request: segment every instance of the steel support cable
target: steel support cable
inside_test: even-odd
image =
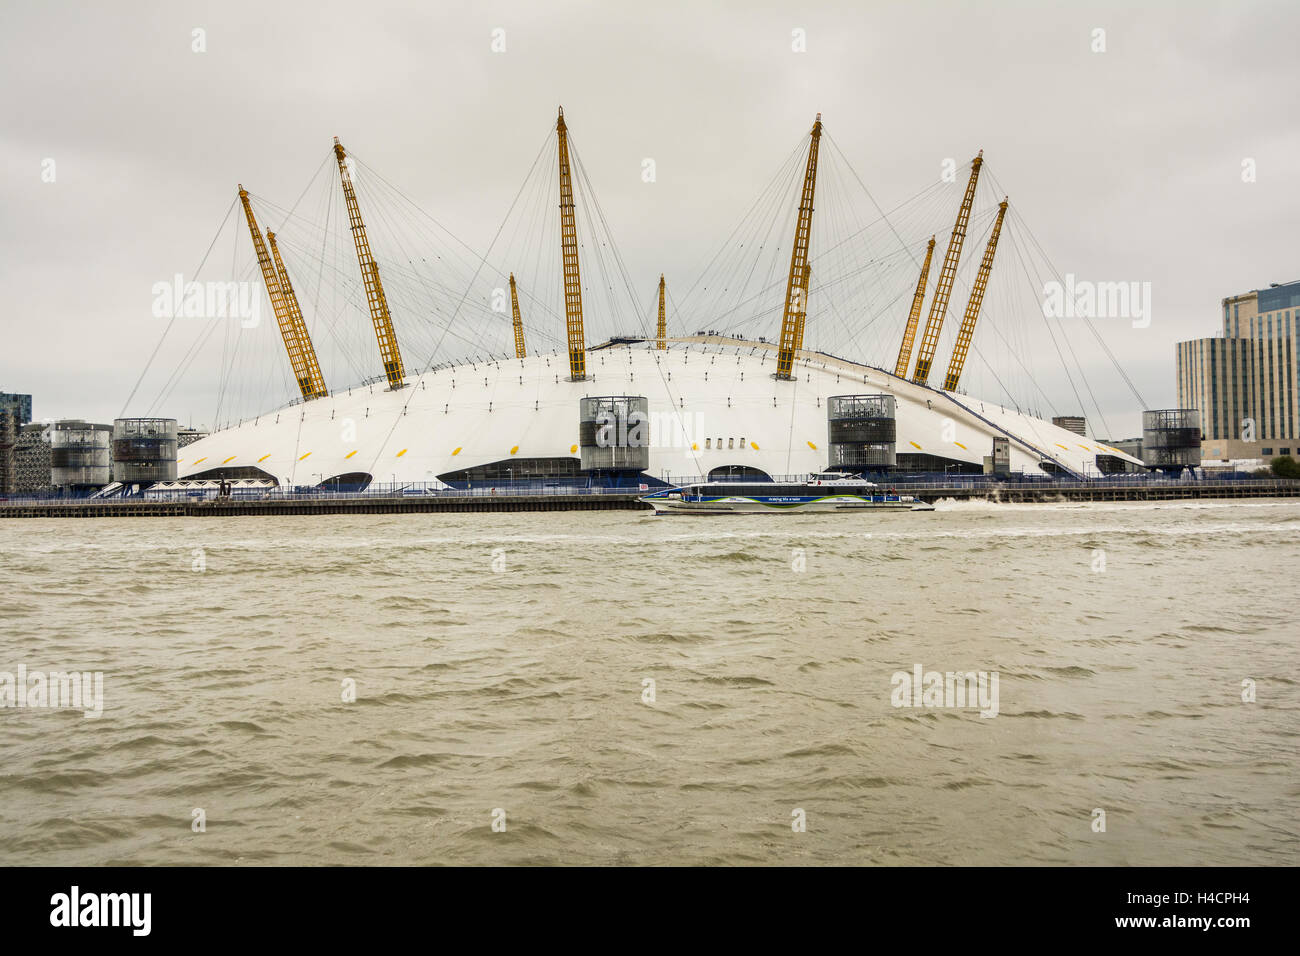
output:
[[[386,289],[394,293],[390,296],[398,306],[398,311],[411,318],[422,318],[426,325],[413,321],[406,322],[406,332],[411,337],[428,340],[427,325],[435,324],[428,313],[436,315],[439,292],[432,288],[417,265],[397,221],[397,213],[390,210],[387,198],[374,191],[366,195],[368,214],[380,240],[377,246],[396,250],[399,262],[404,258],[408,268],[404,270],[388,265],[390,281]],[[419,285],[424,294],[423,300],[411,293],[402,282],[392,282],[392,277],[403,278],[403,272]],[[358,165],[364,170],[370,169],[358,160]]]
[[[1044,315],[1044,322],[1065,374],[1080,409],[1085,407],[1061,349],[1050,323]],[[1031,287],[1033,287],[1033,278],[1029,276],[1028,267],[1018,244],[1013,242],[1013,247],[1017,252],[1017,259],[1021,264],[1022,268]]]
[[[997,385],[1006,397],[1009,404],[1020,411],[1020,402],[992,364],[972,340],[971,350],[988,371]],[[984,327],[992,328],[993,332],[1003,343],[1025,372],[1029,380],[1051,407],[1052,403],[1050,398],[1037,382],[1029,371],[1016,351],[1004,337],[996,321],[990,322],[986,321]],[[986,318],[993,318],[992,314]]]
[[[907,244],[899,233],[893,229],[892,223],[880,205],[872,194],[838,145],[837,141],[828,133],[823,133],[831,144],[833,149],[841,158],[879,214],[881,219],[890,225],[891,230],[900,245],[907,248]],[[919,269],[919,264],[913,251],[912,256],[914,265]],[[963,172],[972,164],[968,161],[960,168]]]
[[[766,261],[769,276],[780,257],[779,239],[773,247],[773,233],[787,224],[785,220],[793,183],[805,161],[806,149],[805,145],[793,153],[793,159],[783,168],[780,179],[774,179],[770,187],[751,210],[752,232],[744,242],[737,244],[711,280],[714,292],[700,321],[707,326],[720,326],[724,331],[742,327],[751,330],[754,318],[765,313],[753,313],[748,316],[736,316],[744,305],[756,301],[769,291],[769,284],[761,283],[753,295],[748,294],[757,269]],[[722,308],[727,299],[735,303],[731,307]]]
[[[762,214],[755,218],[754,225],[763,227],[761,231],[753,234],[749,242],[738,245],[715,277],[714,293],[698,323],[728,331],[744,328],[752,333],[757,331],[752,327],[756,319],[767,314],[767,310],[738,315],[745,306],[758,301],[769,292],[774,292],[775,283],[763,280],[753,294],[748,293],[760,265],[766,261],[769,278],[780,258],[781,244],[772,245],[773,234],[780,226],[784,226],[790,189],[803,158],[801,153],[796,156],[797,162],[789,166],[784,187],[770,191],[757,211]],[[735,304],[723,309],[723,303],[729,299]]]
[[[1084,317],[1085,324],[1093,335],[1142,408],[1148,407],[1145,401],[1137,390],[1133,382],[1104,341],[1089,318]],[[1037,239],[1031,228],[1017,212],[1013,211],[1025,232],[1037,250],[1053,276],[1064,284],[1059,272]]]
[[[214,316],[209,318],[207,330],[201,334],[200,338],[193,341],[181,359],[177,362],[168,378],[154,400],[147,408],[147,414],[155,414],[171,396],[180,382],[203,352],[208,341],[217,328],[221,326],[220,317]],[[252,269],[236,275],[239,281],[248,281]],[[193,281],[197,281],[197,274]]]
[[[575,166],[584,187],[582,191],[584,206],[589,202],[594,206],[602,229],[610,248],[610,252],[623,282],[630,302],[635,309],[637,301],[629,271],[614,238],[603,209],[591,183],[576,142],[570,134],[570,148]]]
[[[592,187],[576,143],[569,130],[569,147],[574,167],[578,173],[577,181],[583,187],[577,192],[583,196],[584,204],[588,193],[596,209],[609,241],[613,248],[613,254],[621,272],[630,299],[635,307],[636,300],[632,288],[630,276],[615,243],[597,196]],[[681,401],[671,401],[675,397],[679,397],[672,386],[663,363],[656,362],[655,366],[665,392],[669,398],[673,414],[684,434],[690,434],[682,415]],[[702,478],[703,472],[699,464],[700,458],[693,459],[696,463],[697,471]]]
[[[149,370],[178,315],[181,310],[183,303],[177,303],[174,311],[158,340],[150,356],[130,392],[118,417],[125,417],[127,409],[132,401]],[[195,274],[196,279],[200,273],[238,202],[237,198],[232,200],[220,224],[200,262]]]
[[[1130,390],[1141,407],[1145,409],[1148,405],[1138,391],[1134,383],[1098,331],[1090,318],[1084,316],[1084,323],[1103,350]],[[1040,245],[1027,224],[1024,224],[1026,231],[1055,276],[1060,282],[1060,275]]]
[[[608,237],[610,233],[601,212],[598,217],[592,214],[593,190],[578,152],[576,144],[570,135],[569,147],[573,167],[576,172],[575,181],[584,187],[575,191],[575,198],[581,206],[591,233],[589,240],[580,243],[580,248],[590,250],[587,260],[590,267],[593,256],[613,326],[610,331],[614,331],[622,320],[621,311],[613,291],[613,280],[610,274],[610,267],[605,260],[606,243],[598,229],[598,224],[604,228],[603,236]],[[635,307],[635,296],[631,289],[630,279],[624,275],[628,293]],[[589,266],[587,273],[587,293],[591,292],[592,271]],[[588,313],[584,318],[584,334],[589,339],[587,332]]]
[[[275,203],[254,194],[259,205],[283,212],[281,231],[292,223],[296,230],[320,231],[322,238],[322,251],[318,257],[305,243],[293,239],[293,231],[286,235],[277,234],[281,247],[287,251],[298,251],[300,255],[296,264],[300,265],[304,260],[315,266],[315,294],[312,311],[317,329],[324,323],[326,333],[343,354],[344,360],[357,378],[365,378],[364,369],[356,363],[357,343],[345,341],[339,331],[339,323],[344,310],[336,307],[328,318],[321,320],[320,293],[327,267],[331,269],[327,253],[329,236],[331,232],[329,224],[330,204],[327,199],[334,192],[328,178],[323,182],[326,197],[325,226],[295,213],[301,195],[293,208],[287,210]],[[339,281],[348,282],[336,258],[334,267]],[[354,304],[356,299],[349,299],[347,304]],[[313,336],[313,347],[317,340]]]
[[[1003,343],[1009,353],[1017,362],[1029,381],[1047,403],[1049,408],[1055,413],[1056,409],[1049,395],[1036,380],[1029,368],[1025,366],[1019,350],[1015,349],[1002,333],[997,322],[993,322],[988,325]],[[1005,385],[992,366],[972,341],[972,349],[985,365],[993,376],[995,380],[1013,404],[1018,404],[1013,394]]]
[[[1043,317],[1045,325],[1056,349],[1063,369],[1074,393],[1078,408],[1086,414],[1086,406],[1079,393],[1051,326],[1050,319],[1042,312],[1041,305],[1038,311]],[[1104,428],[1110,430],[1088,381],[1077,356],[1067,338],[1066,343],[1084,381],[1085,389],[1092,399],[1094,408]],[[1012,244],[1027,280],[1037,299],[1037,289],[1043,288],[1041,282],[1036,282],[1041,276],[1030,277],[1027,257],[1023,253],[1019,243],[1013,240]],[[1014,220],[1017,227],[1023,225],[1023,218],[1015,215]],[[1065,337],[1065,332],[1062,328],[1062,337]]]
[[[227,381],[231,373],[228,355],[230,343],[230,323],[225,323],[225,333],[222,340],[222,351],[218,370],[217,403],[214,418],[219,420]],[[234,275],[238,272],[236,263],[239,244],[239,231],[236,227],[233,233],[230,274]]]
[[[681,300],[684,308],[688,306],[695,290],[703,279],[707,276],[718,258],[724,251],[736,249],[731,243],[738,231],[742,228],[776,183],[784,177],[786,168],[796,163],[806,147],[805,142],[801,137],[800,142],[762,190],[748,209],[702,270]]]
[[[496,232],[484,256],[479,257],[479,262],[474,274],[463,295],[451,320],[455,319],[468,296],[483,267],[488,264],[487,256],[491,255],[493,249],[523,192],[528,180],[541,158],[542,153],[540,149],[535,159]],[[400,412],[395,416],[384,441],[377,448],[375,455],[370,464],[369,472],[373,475],[375,466],[378,462],[380,453],[378,449],[387,445],[400,420],[406,413],[410,403],[415,395],[416,389],[412,388],[410,393],[402,404]],[[417,381],[432,368],[432,355],[428,364],[416,375]]]
[[[768,284],[762,287],[752,295],[740,301],[730,309],[723,313],[724,316],[732,312],[738,311],[746,305],[760,299],[765,295],[774,290],[779,290],[780,285],[785,281],[784,277],[778,280],[773,280]],[[896,252],[905,254],[911,257],[913,254],[907,246],[901,246],[896,249]],[[755,314],[763,317],[773,311],[771,307]],[[774,263],[780,256],[773,256]],[[785,206],[785,202],[781,202],[781,209]],[[780,308],[779,302],[775,308]],[[820,271],[818,275],[825,275]],[[818,283],[823,286],[826,283]]]
[[[1069,339],[1064,327],[1062,325],[1061,333],[1067,348],[1084,383],[1084,387],[1092,400],[1094,410],[1103,426],[1109,429],[1095,395],[1092,390],[1091,385],[1080,361],[1077,353]],[[1041,275],[1036,275],[1031,282],[1036,295],[1038,289],[1042,287],[1041,281]],[[1087,415],[1087,409],[1076,389],[1076,399],[1080,411]],[[1021,254],[1019,258],[1027,274],[1028,270],[1025,257]],[[1024,225],[1023,217],[1016,216],[1016,222],[1019,227]],[[1062,355],[1062,365],[1069,377],[1069,370]],[[1050,331],[1050,321],[1044,314],[1044,320]],[[1017,243],[1016,247],[1019,252],[1019,244]],[[1071,384],[1073,380],[1071,376]]]
[[[756,234],[750,244],[752,255],[744,255],[740,246],[735,251],[734,260],[718,278],[719,286],[712,301],[712,314],[704,316],[704,325],[720,325],[725,331],[743,327],[750,330],[756,319],[767,314],[768,309],[727,320],[734,313],[738,313],[745,305],[759,301],[765,295],[775,291],[776,283],[771,280],[771,276],[780,259],[781,246],[779,242],[766,257],[763,251],[768,249],[779,226],[788,226],[788,203],[792,186],[803,162],[805,153],[797,150],[794,163],[789,165],[784,187],[771,190],[759,210],[762,214],[754,225],[765,225],[760,235]],[[763,261],[767,262],[768,277],[752,295],[746,295],[758,267]],[[734,306],[723,310],[720,306],[729,289],[733,290]],[[743,268],[744,281],[738,281]]]

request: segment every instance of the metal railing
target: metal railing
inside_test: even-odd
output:
[[[436,497],[453,498],[601,496],[637,496],[695,483],[759,483],[749,479],[702,479],[698,476],[661,479],[668,485],[650,485],[646,488],[566,485],[521,481],[467,488],[452,488],[415,484],[373,484],[363,490],[335,491],[314,488],[280,489],[235,492],[220,501],[285,501]],[[1208,478],[1191,480],[1140,475],[1081,480],[1041,478],[1010,479],[991,476],[964,475],[908,481],[876,479],[879,489],[913,492],[1016,491],[1031,489],[1045,492],[1086,490],[1093,491],[1176,488],[1276,490],[1293,492],[1300,488],[1300,479]],[[157,502],[176,503],[219,500],[214,488],[200,492],[178,490],[153,494],[103,498],[40,496],[0,496],[0,507],[30,505],[62,507],[106,506]],[[773,476],[772,483],[797,484],[807,481],[808,475]]]

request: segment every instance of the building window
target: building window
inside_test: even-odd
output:
[[[712,440],[710,438],[706,438],[706,450],[711,449],[712,445],[711,444]]]
[[[728,448],[729,450],[734,448],[734,444],[735,440],[734,438],[728,438]]]
[[[1262,448],[1261,452],[1264,457],[1271,457],[1273,454],[1273,448]]]
[[[740,447],[742,450],[746,447],[745,440],[744,436],[740,436]]]
[[[1283,456],[1289,456],[1292,451],[1288,448],[1280,448],[1279,454]]]

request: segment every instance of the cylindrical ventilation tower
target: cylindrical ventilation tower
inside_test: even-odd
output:
[[[62,420],[51,425],[51,485],[58,488],[79,489],[105,486],[110,480],[110,447],[111,425],[95,424],[79,420]]]
[[[648,413],[648,399],[643,396],[584,397],[580,401],[579,441],[581,457],[581,469],[585,471],[625,471],[644,472],[649,468],[650,428]]]
[[[1149,410],[1143,411],[1143,427],[1142,460],[1148,466],[1171,471],[1199,467],[1201,460],[1200,410],[1189,408]]]
[[[162,480],[175,480],[177,476],[177,451],[178,431],[176,419],[132,418],[114,420],[112,438],[112,479],[125,484],[148,484]]]
[[[827,401],[829,458],[828,467],[833,470],[876,471],[894,467],[896,463],[896,398],[889,394],[832,396]]]

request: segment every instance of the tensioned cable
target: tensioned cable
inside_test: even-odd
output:
[[[124,417],[128,408],[145,376],[148,372],[176,318],[183,305],[183,303],[176,303],[176,309],[160,337],[145,366],[128,396],[118,417]],[[231,202],[222,221],[207,250],[202,258],[194,275],[196,280],[206,262],[231,215],[237,200]]]
[[[484,256],[480,257],[478,266],[449,321],[454,321],[474,285],[484,265],[488,264],[487,259],[505,227],[528,182],[541,159],[546,143],[544,142],[535,159],[496,232]],[[380,448],[386,446],[401,419],[405,415],[416,389],[412,388],[411,393],[403,403],[400,414],[396,415],[383,443],[375,447]],[[433,358],[445,335],[445,331],[435,344],[435,349],[422,371],[416,374],[417,379],[427,373],[433,365]],[[377,450],[374,458],[371,462],[369,470],[372,475],[381,453]]]
[[[1085,324],[1098,342],[1143,409],[1148,407],[1125,370],[1115,357],[1088,317],[1083,317]],[[1031,241],[1056,279],[1064,284],[1060,273],[1037,239],[1033,232],[1023,218],[1016,215]]]

